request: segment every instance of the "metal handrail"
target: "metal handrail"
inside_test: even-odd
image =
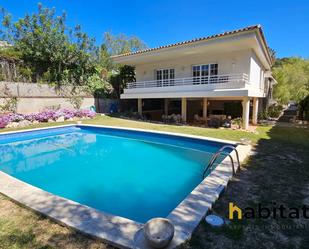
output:
[[[235,147],[231,145],[226,145],[222,147],[221,147],[219,151],[224,151],[225,148],[228,148],[233,150],[234,151],[235,151],[238,164],[238,165],[240,169],[240,165],[239,154],[236,148],[237,147]]]
[[[221,154],[227,155],[230,159],[232,164],[233,175],[237,174],[236,173],[234,163],[234,161],[230,153],[225,152],[224,149],[229,148],[236,152],[237,162],[238,160],[238,165],[240,168],[240,164],[239,155],[237,150],[234,146],[226,145],[222,147],[212,156],[212,157],[207,166],[204,170],[203,173],[203,180],[205,177],[205,175],[208,170],[209,169],[210,169],[217,159]]]
[[[215,75],[201,76],[181,78],[167,79],[154,80],[144,81],[131,82],[127,83],[126,88],[127,89],[141,88],[162,87],[173,86],[196,85],[216,85],[226,83],[230,84],[233,83],[242,83],[247,84],[249,83],[249,79],[248,75],[243,73],[244,74],[231,74]]]

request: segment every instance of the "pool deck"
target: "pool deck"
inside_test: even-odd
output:
[[[108,214],[70,200],[57,196],[19,180],[1,171],[0,172],[0,192],[8,197],[29,208],[45,215],[58,222],[90,235],[101,239],[111,245],[121,248],[138,248],[143,249],[150,248],[145,240],[143,233],[143,224],[121,217]],[[190,239],[193,232],[226,187],[233,174],[231,160],[227,157],[167,216],[175,226],[175,234],[173,239],[168,248],[174,248]],[[67,125],[52,127],[26,130],[2,133],[0,135],[18,133],[22,132],[76,126],[84,126],[108,128],[139,131],[163,134],[182,137],[187,137],[210,141],[221,142],[236,145],[239,155],[240,162],[243,162],[249,154],[252,146],[246,145],[240,145],[235,142],[231,141],[198,136],[194,136],[175,133],[153,131],[149,130],[95,125],[82,125]],[[233,157],[235,164],[236,171],[238,167],[236,158],[236,154],[234,151],[229,154]]]

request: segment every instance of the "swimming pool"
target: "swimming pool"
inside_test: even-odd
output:
[[[225,144],[216,142],[195,140],[187,138],[127,130],[74,126],[76,127],[58,128],[6,136],[0,136],[0,170],[14,177],[51,193],[106,212],[140,222],[146,222],[153,217],[166,217],[202,180],[203,170],[213,154]]]
[[[236,147],[240,156],[240,161],[244,160],[252,147],[240,145],[231,141],[180,134],[125,128],[88,125],[67,125],[50,128],[42,128],[23,131],[0,133],[0,192],[16,201],[61,223],[101,239],[113,245],[123,248],[146,248],[143,233],[143,224],[152,217],[166,217],[175,225],[175,234],[170,248],[177,247],[190,238],[192,233],[224,189],[232,175],[232,165],[228,158],[221,157],[217,166],[203,179],[203,171],[211,156],[223,146],[229,144]],[[230,152],[229,156],[236,157],[235,152]]]

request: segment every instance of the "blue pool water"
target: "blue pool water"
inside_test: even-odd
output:
[[[214,152],[225,144],[175,136],[117,129],[76,126],[59,128],[5,135],[0,135],[0,170],[23,181],[52,193],[111,214],[128,218],[140,222],[144,222],[154,217],[166,217],[202,180],[202,173],[205,166]]]

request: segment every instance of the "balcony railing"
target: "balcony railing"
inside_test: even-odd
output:
[[[168,79],[145,81],[133,82],[127,83],[127,89],[144,88],[162,87],[189,86],[207,85],[209,86],[213,85],[213,88],[225,88],[229,87],[238,88],[245,87],[245,85],[249,83],[247,74],[226,74],[224,75],[203,76],[195,77],[182,78]]]

